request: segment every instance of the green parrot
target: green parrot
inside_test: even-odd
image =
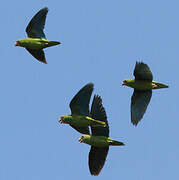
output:
[[[28,37],[29,38],[21,39],[16,41],[15,46],[18,46],[26,48],[27,51],[34,57],[39,61],[44,63],[47,64],[45,56],[43,49],[48,47],[57,45],[62,43],[55,41],[51,41],[47,40],[43,31],[45,25],[46,17],[48,10],[48,8],[44,7],[46,8],[41,9],[31,20],[27,27],[26,26],[26,30]]]
[[[97,119],[101,121],[106,123],[106,126],[104,127],[92,127],[91,125],[91,130],[92,134],[90,135],[84,135],[80,137],[79,142],[89,144],[87,145],[91,145],[91,148],[89,153],[88,162],[89,168],[91,175],[97,176],[100,172],[103,167],[106,160],[107,154],[108,154],[109,146],[124,146],[124,143],[122,142],[116,141],[110,138],[109,135],[109,127],[105,110],[102,104],[102,100],[100,96],[96,95],[95,94],[93,101],[91,109],[91,116],[93,119]]]
[[[127,79],[122,82],[122,85],[124,85],[135,89],[131,98],[131,121],[133,125],[137,126],[138,123],[142,118],[146,110],[151,98],[152,94],[152,89],[155,89],[168,88],[168,86],[164,84],[163,84],[153,81],[153,76],[151,71],[147,64],[145,64],[142,62],[136,62],[134,73],[135,79]]]
[[[90,134],[89,131],[89,127],[87,126],[106,126],[105,122],[102,122],[89,116],[89,104],[92,92],[94,88],[94,85],[91,83],[89,83],[83,87],[74,97],[71,101],[70,103],[71,115],[64,115],[60,117],[59,122],[62,124],[68,124],[72,127],[79,132],[83,134]]]

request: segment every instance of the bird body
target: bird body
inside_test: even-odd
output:
[[[60,44],[60,42],[56,41],[50,41],[46,39],[34,38],[27,38],[23,39],[17,40],[15,46],[19,46],[31,49],[42,49],[47,47],[54,46]]]
[[[106,123],[106,126],[104,127],[100,126],[98,127],[90,126],[91,128],[91,134],[89,135],[85,135],[81,136],[79,140],[81,143],[85,143],[91,146],[88,158],[88,162],[89,168],[91,175],[98,176],[105,163],[107,155],[109,150],[109,146],[122,146],[125,144],[124,143],[117,141],[114,140],[109,137],[109,127],[105,110],[102,104],[102,100],[100,96],[95,95],[93,99],[93,103],[92,103],[90,115],[93,119],[97,119],[101,121]]]
[[[131,79],[127,79],[125,80],[124,80],[122,85],[125,85],[132,88],[143,91],[147,90],[158,89],[164,88],[168,88],[168,86],[164,84],[156,82],[157,81],[151,81],[141,80]]]
[[[122,142],[116,141],[106,136],[100,136],[88,135],[84,135],[80,137],[79,141],[87,144],[92,146],[99,147],[103,147],[114,146],[118,146],[125,145]]]
[[[51,41],[47,40],[45,34],[43,30],[44,30],[46,18],[48,12],[48,8],[46,7],[45,7],[35,14],[33,18],[31,20],[26,28],[26,31],[28,38],[18,40],[15,42],[15,46],[18,46],[26,48],[27,51],[34,57],[39,61],[43,63],[47,64],[47,63],[43,49],[48,47],[57,45],[62,43],[55,41]]]
[[[105,127],[106,125],[106,123],[96,118],[90,117],[89,108],[89,104],[94,85],[91,83],[89,83],[82,88],[79,91],[73,98],[70,103],[71,115],[65,115],[61,116],[59,122],[63,124],[68,124],[73,128],[79,132],[83,134],[90,134],[89,130],[89,126],[95,126],[93,127],[100,126]]]
[[[135,77],[135,79],[127,79],[122,82],[122,85],[124,85],[135,89],[131,98],[131,122],[136,126],[141,119],[142,119],[145,112],[152,96],[152,90],[155,89],[168,88],[168,86],[164,84],[153,81],[153,75],[148,65],[142,62],[136,62],[135,68],[133,73]]]
[[[98,120],[96,120],[88,116],[80,115],[65,115],[61,117],[60,120],[61,123],[68,124],[74,126],[84,127],[93,126],[104,126],[104,127],[106,126],[105,122],[102,122]]]

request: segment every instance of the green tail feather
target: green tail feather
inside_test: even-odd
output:
[[[161,83],[155,82],[153,83],[157,85],[157,87],[153,89],[167,88],[170,87],[166,85]]]
[[[114,146],[123,146],[126,145],[122,142],[117,141],[113,140],[109,142],[109,145]]]

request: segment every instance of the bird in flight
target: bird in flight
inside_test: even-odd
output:
[[[124,146],[124,144],[125,143],[114,140],[109,137],[109,126],[108,124],[106,112],[102,104],[102,100],[100,96],[96,95],[95,95],[93,99],[93,101],[91,109],[91,116],[93,119],[97,119],[101,121],[106,123],[106,126],[104,127],[100,126],[96,127],[91,126],[91,135],[87,134],[80,137],[79,142],[84,143],[85,143],[91,146],[91,147],[88,158],[88,162],[89,168],[91,175],[98,176],[103,167],[105,163],[107,155],[109,150],[109,146]]]
[[[47,63],[43,49],[49,47],[57,45],[62,43],[57,41],[53,41],[47,40],[43,30],[44,30],[45,23],[46,19],[46,16],[48,12],[48,8],[46,7],[45,7],[35,14],[35,15],[31,20],[26,28],[26,32],[28,36],[27,38],[18,40],[15,42],[15,46],[18,46],[26,48],[27,51],[34,57],[39,61],[44,63],[47,64]]]
[[[106,126],[105,122],[99,120],[94,118],[90,117],[89,108],[89,104],[90,100],[94,87],[93,83],[89,83],[82,88],[80,90],[73,98],[70,103],[71,115],[64,115],[60,117],[59,122],[63,124],[68,124],[72,127],[79,132],[83,134],[90,134],[89,131],[89,126]]]
[[[136,62],[135,68],[133,73],[135,77],[135,79],[127,79],[122,82],[122,85],[134,88],[134,90],[133,94],[131,98],[131,121],[133,125],[137,126],[138,122],[142,119],[145,112],[150,101],[152,94],[152,89],[155,89],[168,88],[168,86],[164,84],[153,81],[153,76],[151,71],[147,64],[146,64],[142,62]]]

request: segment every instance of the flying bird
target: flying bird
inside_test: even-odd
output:
[[[106,126],[105,122],[102,122],[97,119],[90,117],[89,110],[89,104],[90,100],[94,87],[95,86],[91,83],[89,83],[83,87],[74,97],[71,101],[70,103],[71,115],[64,115],[60,117],[59,122],[63,124],[68,124],[72,127],[79,132],[83,134],[90,134],[89,131],[89,126]]]
[[[26,48],[27,51],[34,57],[39,61],[44,63],[47,64],[47,63],[43,49],[49,47],[57,45],[62,43],[55,41],[51,41],[47,40],[45,35],[43,31],[45,25],[46,17],[46,16],[48,12],[48,8],[46,7],[42,9],[41,9],[31,20],[26,28],[26,30],[28,37],[24,39],[17,40],[15,43],[15,46],[18,46]]]
[[[109,150],[109,146],[122,146],[125,144],[122,142],[116,141],[110,138],[109,135],[109,127],[105,110],[102,104],[102,100],[100,96],[96,95],[95,94],[93,101],[91,109],[91,116],[93,119],[97,119],[101,121],[106,123],[106,126],[104,127],[91,127],[92,134],[90,135],[84,135],[80,137],[79,142],[84,143],[85,143],[91,146],[90,152],[89,153],[88,162],[89,168],[91,175],[98,176],[105,163],[107,155]]]
[[[134,88],[134,90],[133,94],[131,98],[131,121],[133,125],[137,126],[138,122],[142,119],[145,112],[150,101],[152,94],[152,89],[155,89],[168,88],[168,86],[164,84],[153,81],[153,76],[151,71],[147,64],[145,64],[142,62],[136,62],[134,73],[135,79],[127,79],[122,82],[122,85]]]

